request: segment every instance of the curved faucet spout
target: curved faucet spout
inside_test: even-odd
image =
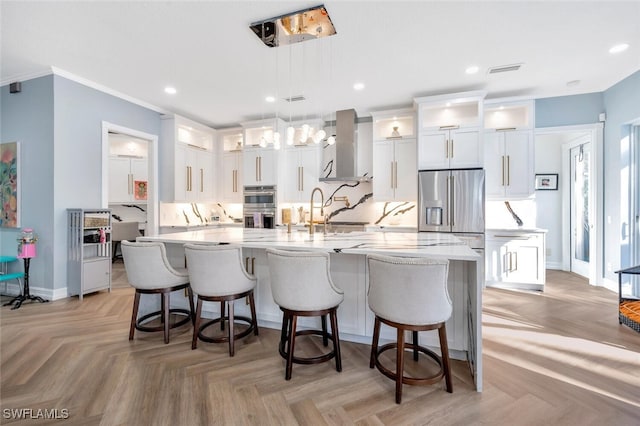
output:
[[[317,191],[319,192],[321,197],[321,201],[320,212],[321,216],[324,216],[324,194],[321,188],[320,187],[316,187],[312,190],[311,195],[310,202],[310,206],[309,210],[310,214],[309,235],[314,234],[314,228],[313,215],[314,205],[313,207],[314,196]]]

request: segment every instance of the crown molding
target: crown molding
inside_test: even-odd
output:
[[[22,82],[41,77],[53,74],[105,93],[143,107],[162,114],[172,114],[172,112],[157,106],[133,97],[117,91],[108,87],[95,82],[62,69],[52,66],[50,68],[42,71],[10,77],[0,81],[0,86],[4,86],[13,82],[20,81]]]

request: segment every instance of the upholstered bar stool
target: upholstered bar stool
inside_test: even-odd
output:
[[[129,340],[133,339],[135,329],[147,332],[164,331],[164,342],[169,344],[169,330],[180,326],[193,320],[193,294],[189,282],[189,277],[187,271],[183,269],[173,268],[168,261],[164,244],[160,242],[130,242],[123,239],[121,246],[128,282],[136,290],[130,328]],[[140,299],[140,294],[161,294],[161,307],[160,311],[153,312],[137,318]],[[190,311],[183,309],[170,309],[170,293],[179,290],[187,289],[189,297]],[[160,316],[161,326],[149,326],[144,324]],[[171,324],[171,315],[185,316]]]
[[[209,245],[185,244],[185,251],[191,286],[197,297],[194,332],[192,342],[192,349],[196,349],[198,338],[204,341],[217,343],[229,341],[229,355],[234,356],[235,351],[234,344],[235,340],[245,337],[252,332],[257,336],[259,332],[257,323],[254,296],[254,291],[257,279],[246,272],[242,265],[241,247],[232,245]],[[220,302],[221,317],[201,324],[201,314],[203,301]],[[248,297],[251,313],[251,318],[234,314],[234,300]],[[228,322],[228,332],[226,337],[208,337],[202,333],[205,329],[219,322],[223,331],[226,322]],[[235,321],[240,321],[248,323],[248,328],[239,333],[235,333]],[[225,317],[225,304],[228,305],[228,315]]]
[[[266,250],[271,280],[271,288],[274,301],[283,312],[283,320],[279,350],[281,356],[286,360],[285,379],[290,381],[292,372],[292,364],[316,364],[335,358],[336,369],[339,373],[342,369],[337,318],[337,309],[344,298],[343,291],[333,284],[329,270],[329,253],[318,252],[285,251],[273,249]],[[314,357],[299,357],[294,355],[296,335],[318,335],[323,337],[323,346],[327,346],[330,338],[333,345],[333,351]],[[322,330],[303,330],[297,331],[297,320],[299,316],[308,317],[317,316],[321,317]],[[332,333],[328,334],[326,320],[327,314],[330,318]]]
[[[447,393],[453,391],[445,323],[452,315],[452,304],[447,289],[448,261],[425,258],[407,258],[376,255],[368,255],[369,282],[368,303],[375,316],[374,330],[370,361],[370,368],[376,367],[382,374],[396,381],[396,404],[401,402],[403,384],[416,385],[426,385],[436,383],[445,377]],[[420,352],[430,357],[439,367],[439,371],[430,377],[418,378],[404,376],[404,359],[405,349],[412,349],[414,361],[418,361]],[[440,346],[442,357],[426,347],[419,346],[417,332],[438,329]],[[397,329],[397,342],[378,347],[381,322]],[[396,368],[394,372],[383,365],[379,360],[381,353],[396,348]],[[405,343],[405,331],[412,331],[412,343]]]

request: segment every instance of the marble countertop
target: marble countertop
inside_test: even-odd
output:
[[[420,257],[430,257],[454,260],[480,261],[481,257],[461,240],[451,234],[437,233],[393,233],[373,232],[327,233],[317,232],[312,235],[305,231],[294,231],[290,233],[280,229],[210,228],[208,229],[140,237],[137,241],[159,241],[178,244],[191,243],[227,243],[236,244],[249,248],[275,248],[295,250],[311,250],[364,255],[371,253]]]

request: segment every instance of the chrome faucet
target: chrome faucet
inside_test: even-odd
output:
[[[309,212],[310,210],[310,220],[309,233],[310,235],[314,234],[313,211],[314,207],[313,206],[314,196],[317,190],[318,192],[319,190],[321,197],[320,215],[324,217],[324,194],[321,188],[320,187],[316,187],[311,191],[310,207]]]

